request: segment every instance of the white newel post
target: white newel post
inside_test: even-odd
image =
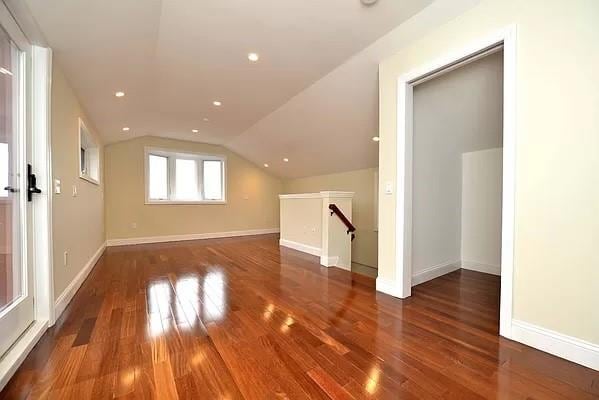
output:
[[[347,227],[337,215],[331,215],[329,205],[334,204],[339,208],[348,220],[352,221],[352,206],[353,192],[325,191],[314,193],[290,194],[279,195],[280,201],[280,245],[320,257],[320,264],[327,267],[335,267],[351,270],[351,234],[347,234]]]
[[[320,260],[321,265],[328,267],[335,266],[342,269],[351,270],[351,233],[347,234],[347,228],[340,218],[335,215],[331,215],[330,204],[335,204],[351,222],[352,218],[352,201],[354,193],[350,192],[327,191],[319,193],[322,195],[322,250]]]

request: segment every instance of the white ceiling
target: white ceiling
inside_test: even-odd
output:
[[[360,90],[350,97],[334,97],[313,99],[333,111],[339,103],[354,103],[358,112],[352,115],[337,116],[336,132],[344,132],[342,144],[335,132],[321,132],[318,122],[323,117],[299,120],[290,114],[268,116],[330,71],[428,5],[433,0],[380,0],[375,6],[365,7],[357,0],[213,0],[26,0],[31,12],[93,123],[107,144],[136,136],[151,135],[222,144],[259,164],[269,161],[273,173],[283,176],[302,176],[377,165],[376,148],[369,141],[376,133],[376,87],[369,89],[367,101]],[[315,158],[328,152],[351,153],[351,158],[342,156],[343,164]],[[375,68],[364,71],[368,76],[354,76],[355,80],[365,79],[376,82]],[[258,52],[262,58],[253,65],[247,59],[247,52]],[[314,134],[328,136],[322,143],[314,143]],[[113,95],[116,90],[126,91],[126,97],[118,99]],[[276,121],[261,129],[263,121],[274,116]],[[291,159],[284,167],[275,161],[284,157]],[[212,106],[213,99],[222,101],[222,107]],[[127,134],[120,130],[125,126],[132,128]],[[193,134],[191,129],[199,129],[201,133]]]

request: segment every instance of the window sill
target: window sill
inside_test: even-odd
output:
[[[227,204],[227,200],[215,200],[193,201],[176,201],[166,200],[162,201],[158,200],[146,200],[145,203],[147,205],[223,205]]]

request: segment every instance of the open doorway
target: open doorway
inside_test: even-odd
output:
[[[467,307],[487,305],[484,313],[491,313],[489,324],[498,330],[498,316],[500,293],[502,158],[503,136],[503,51],[500,46],[484,56],[436,77],[414,85],[413,103],[412,272],[412,286],[428,283],[414,291],[439,294],[455,287],[472,294],[461,296]]]
[[[512,303],[515,143],[515,33],[511,27],[458,51],[452,53],[400,77],[398,81],[398,100],[397,229],[396,233],[398,293],[401,298],[410,297],[412,286],[463,267],[489,273],[501,273],[501,288],[499,333],[507,337],[511,336]],[[457,76],[477,70],[480,78],[478,92],[482,97],[466,100],[473,88],[465,88],[461,96],[454,86],[460,81],[450,79],[452,74]],[[423,114],[417,103],[420,90],[426,95],[427,90],[439,85],[448,89],[449,96],[430,96],[431,104],[437,114]],[[472,111],[463,121],[452,120],[451,109],[458,112]],[[427,130],[445,132],[419,137],[417,131]],[[471,77],[468,84],[476,84],[478,80]],[[487,79],[489,74],[494,75],[500,80]],[[484,98],[485,94],[492,96],[495,91],[494,99]],[[419,154],[423,147],[431,152]],[[493,109],[496,115],[492,117],[488,111]],[[496,90],[485,86],[490,83]]]

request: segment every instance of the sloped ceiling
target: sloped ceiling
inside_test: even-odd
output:
[[[429,5],[431,0],[379,0],[375,6],[365,7],[357,0],[264,0],[253,2],[242,0],[199,1],[185,0],[26,0],[27,5],[89,116],[107,144],[137,136],[152,135],[224,145],[258,164],[269,163],[272,172],[283,177],[305,176],[375,166],[377,162],[377,145],[369,139],[377,133],[377,66],[383,49],[372,53],[365,48]],[[258,52],[261,58],[257,63],[249,63],[248,52]],[[126,97],[116,98],[113,93],[119,90],[126,92]],[[220,108],[212,104],[213,100],[223,101]],[[338,67],[349,59],[350,68]],[[127,134],[121,130],[125,125],[131,128]],[[366,59],[352,55],[367,53]]]

